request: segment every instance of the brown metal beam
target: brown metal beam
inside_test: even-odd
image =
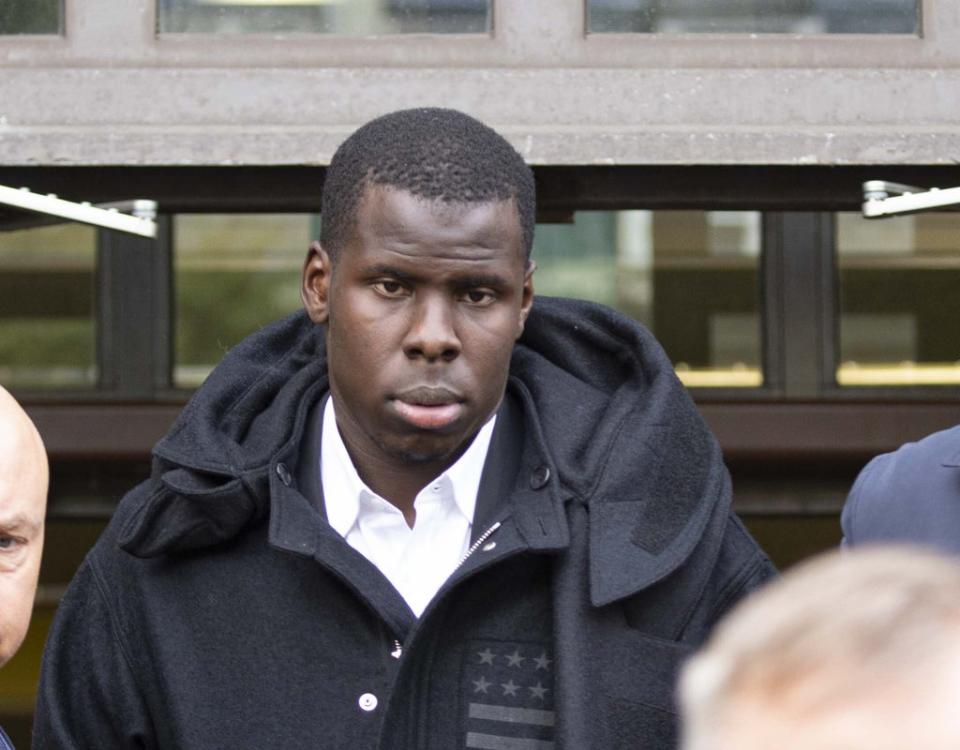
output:
[[[738,460],[857,459],[892,450],[902,443],[960,423],[960,402],[890,403],[790,403],[700,402],[699,409],[717,436],[728,458]],[[102,458],[111,459],[141,459],[148,456],[154,443],[167,431],[181,409],[179,404],[136,405],[44,404],[26,407],[42,434],[49,452],[54,459]]]
[[[960,402],[892,403],[699,403],[699,409],[719,440],[728,458],[762,460],[828,458],[863,458],[893,450],[903,443],[960,423]]]
[[[37,426],[52,459],[141,459],[148,456],[155,442],[166,433],[181,409],[182,405],[72,405],[46,404],[25,407]]]

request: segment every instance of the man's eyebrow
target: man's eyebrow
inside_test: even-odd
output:
[[[490,287],[499,288],[508,285],[508,279],[502,275],[493,273],[479,273],[474,272],[457,276],[453,279],[453,283],[458,287],[462,288],[483,287]]]
[[[451,284],[458,288],[490,287],[499,288],[506,286],[509,282],[507,278],[501,274],[470,271],[462,274],[454,274],[450,280]],[[389,264],[376,263],[365,267],[363,271],[366,276],[388,276],[402,282],[412,283],[421,279],[418,274],[399,269]]]
[[[398,280],[410,282],[414,281],[418,278],[416,274],[398,269],[394,266],[386,264],[379,263],[366,266],[363,271],[366,275],[375,276],[373,275],[389,276]]]
[[[0,532],[8,533],[29,532],[38,532],[42,526],[42,522],[21,513],[12,516],[4,517],[0,517]]]

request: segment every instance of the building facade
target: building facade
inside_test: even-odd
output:
[[[960,420],[960,214],[935,213],[869,222],[859,215],[864,180],[881,179],[927,187],[960,185],[960,4],[947,0],[123,0],[7,0],[0,9],[0,184],[96,203],[143,197],[158,201],[160,234],[155,242],[79,225],[40,225],[35,217],[0,206],[0,381],[24,402],[45,437],[52,459],[49,541],[35,626],[24,651],[0,676],[0,723],[16,728],[28,724],[39,652],[59,594],[124,490],[147,474],[150,447],[225,350],[252,330],[298,307],[297,279],[308,242],[317,236],[324,167],[341,140],[367,119],[412,105],[453,107],[474,114],[508,137],[534,168],[538,183],[537,292],[593,298],[614,305],[653,328],[722,444],[734,475],[737,508],[776,559],[784,564],[839,541],[837,514],[852,478],[868,457]]]

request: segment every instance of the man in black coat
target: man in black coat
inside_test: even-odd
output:
[[[126,497],[64,599],[45,656],[35,730],[38,747],[436,749],[669,748],[675,742],[674,676],[678,664],[729,605],[773,574],[769,562],[730,512],[730,487],[719,449],[650,333],[612,310],[587,303],[533,297],[534,182],[530,169],[501,136],[465,114],[423,108],[385,115],[359,129],[337,151],[325,175],[321,238],[308,252],[301,285],[304,310],[248,338],[227,355],[155,450],[153,476]]]

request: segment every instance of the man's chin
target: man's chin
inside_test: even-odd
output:
[[[396,458],[406,464],[423,465],[437,464],[444,463],[450,454],[449,452],[426,451],[412,450],[399,450],[392,453]],[[451,465],[454,462],[450,461]]]
[[[464,449],[469,443],[469,438],[461,443],[454,446],[448,445],[422,445],[384,446],[395,459],[408,465],[424,466],[436,464],[446,467],[453,464],[462,453]]]

